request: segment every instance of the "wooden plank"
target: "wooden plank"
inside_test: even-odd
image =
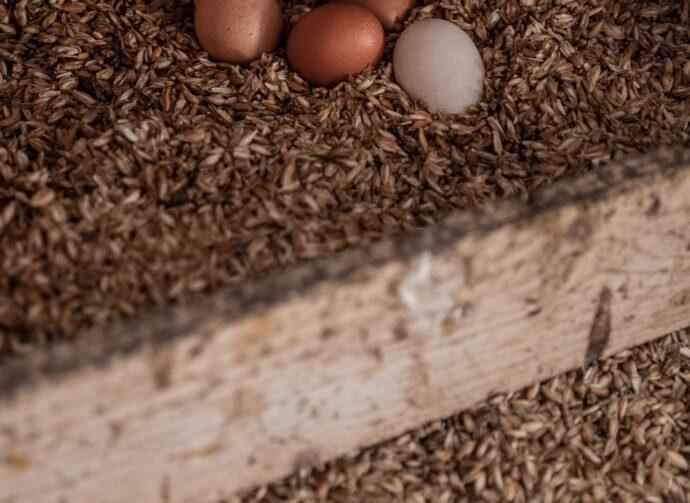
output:
[[[460,214],[421,234],[396,237],[233,290],[222,292],[79,341],[0,365],[0,502],[65,501],[184,501],[209,500],[377,441],[470,406],[494,393],[513,390],[690,324],[690,150],[676,149],[601,170],[536,195],[529,203],[511,202],[487,211]]]

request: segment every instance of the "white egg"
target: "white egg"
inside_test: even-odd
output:
[[[423,102],[431,111],[449,114],[463,113],[471,106],[481,100],[483,93],[484,67],[479,51],[470,37],[454,23],[439,19],[424,19],[409,26],[400,36],[394,49],[393,66],[395,77],[398,83],[413,99]]]

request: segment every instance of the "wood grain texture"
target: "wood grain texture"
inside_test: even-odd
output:
[[[0,502],[65,501],[205,501],[380,440],[471,405],[493,394],[518,388],[690,324],[690,150],[676,149],[606,168],[535,195],[528,203],[510,202],[490,210],[455,215],[444,224],[415,235],[395,237],[229,291],[222,292],[83,340],[0,365]]]

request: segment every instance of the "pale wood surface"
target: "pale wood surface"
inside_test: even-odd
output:
[[[548,190],[527,203],[507,203],[491,211],[465,213],[419,235],[394,238],[231,291],[223,292],[84,340],[0,366],[0,502],[69,501],[206,501],[393,435],[471,405],[494,393],[512,390],[690,324],[690,152],[675,149],[630,164],[610,167]]]

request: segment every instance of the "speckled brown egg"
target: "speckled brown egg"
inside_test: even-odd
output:
[[[361,73],[367,66],[376,64],[382,56],[385,42],[384,30],[378,18],[370,11],[360,6],[349,3],[330,3],[312,10],[297,22],[290,35],[287,44],[287,55],[290,66],[305,80],[315,85],[330,86],[344,80],[349,76]]]
[[[391,29],[398,23],[404,20],[404,19],[416,2],[416,0],[334,0],[337,1],[344,1],[357,4],[370,10],[378,17],[385,29]]]
[[[281,39],[284,23],[281,7],[277,0],[196,0],[195,25],[197,37],[202,47],[214,58],[225,62],[243,64],[257,59],[264,53],[269,53],[276,49]]]

